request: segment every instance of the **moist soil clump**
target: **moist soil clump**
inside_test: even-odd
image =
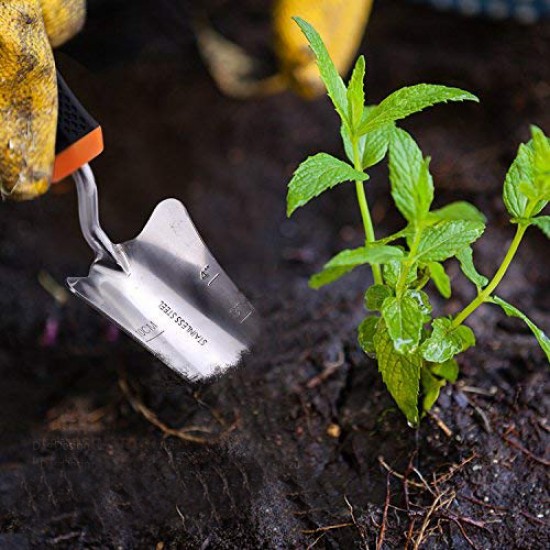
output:
[[[470,318],[479,344],[462,356],[460,382],[443,390],[437,406],[417,431],[409,428],[382,384],[374,362],[359,350],[354,329],[364,314],[362,293],[368,284],[368,271],[358,270],[340,283],[319,292],[308,289],[307,278],[338,250],[362,243],[360,218],[351,188],[344,186],[303,209],[290,221],[285,218],[286,182],[299,161],[314,150],[340,155],[337,120],[327,100],[305,102],[290,94],[243,102],[220,96],[200,61],[185,16],[180,25],[160,9],[146,21],[119,9],[91,11],[88,29],[58,57],[67,81],[104,127],[107,151],[95,163],[103,225],[117,243],[136,236],[156,203],[169,195],[182,199],[216,258],[258,308],[263,320],[263,338],[241,366],[218,379],[195,385],[185,382],[76,299],[59,308],[37,281],[41,269],[57,280],[86,273],[91,256],[79,232],[74,188],[67,180],[44,198],[28,204],[3,203],[0,219],[0,375],[0,548],[417,548],[549,548],[548,453],[548,365],[534,338],[520,322],[487,305]],[[490,228],[475,249],[479,270],[492,275],[512,235],[500,197],[502,181],[519,142],[528,139],[528,122],[550,130],[550,28],[547,23],[529,27],[462,18],[394,1],[377,4],[362,48],[367,58],[367,91],[372,103],[404,84],[428,82],[459,86],[479,95],[482,105],[445,105],[414,117],[407,125],[431,157],[440,205],[458,199],[470,200],[487,214]],[[532,229],[499,292],[529,314],[539,326],[550,329],[548,240]],[[264,56],[269,40],[268,12],[263,2],[211,2],[213,20],[230,37]],[[388,235],[402,224],[391,208],[384,169],[374,171],[368,190],[379,231]],[[442,315],[456,311],[474,292],[450,262],[454,297],[446,308],[431,294]],[[105,38],[105,28],[120,29],[121,43]],[[125,35],[141,38],[125,50]]]

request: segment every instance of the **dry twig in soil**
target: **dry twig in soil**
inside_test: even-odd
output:
[[[350,502],[346,496],[343,497],[349,509],[351,518],[358,531],[365,550],[368,550],[368,544],[364,527],[359,524],[356,520],[353,507]]]
[[[455,474],[461,470],[478,455],[474,453],[458,464],[454,464],[445,472],[437,476],[435,474],[429,483],[419,470],[413,466],[412,456],[405,474],[397,472],[387,464],[382,456],[379,457],[379,464],[390,474],[403,482],[405,493],[405,500],[407,509],[400,509],[401,512],[408,514],[410,521],[406,536],[405,549],[411,547],[418,550],[431,535],[442,528],[442,522],[451,522],[457,526],[465,540],[472,548],[476,548],[472,540],[468,535],[463,524],[471,525],[486,530],[485,522],[470,518],[456,515],[449,509],[457,497],[456,492],[450,488],[443,487]],[[420,502],[412,502],[411,497],[423,498],[423,495],[431,495],[432,499],[428,507]],[[408,477],[411,472],[415,473],[422,483],[411,481]],[[422,523],[417,531],[416,527],[420,517]],[[380,529],[385,527],[384,520]],[[410,495],[410,490],[415,493]]]
[[[314,389],[335,373],[344,363],[345,359],[344,353],[341,349],[339,352],[337,360],[333,362],[324,362],[324,370],[319,374],[309,379],[305,386],[309,389]]]
[[[523,454],[536,462],[548,467],[550,465],[550,461],[538,456],[534,454],[525,447],[520,443],[508,436],[508,431],[502,435],[502,439],[510,445],[518,450]]]
[[[235,423],[220,434],[215,434],[209,437],[194,435],[197,433],[212,434],[212,430],[208,427],[196,426],[189,426],[182,428],[172,428],[159,419],[157,415],[144,404],[137,391],[132,390],[124,373],[122,371],[119,375],[119,386],[122,392],[134,410],[143,416],[149,422],[162,431],[168,437],[175,437],[185,441],[201,444],[215,444],[226,434],[234,429],[236,425]]]
[[[386,478],[386,494],[384,507],[382,521],[377,542],[376,546],[376,550],[381,550],[384,541],[387,523],[388,508],[389,508],[391,496],[390,489],[390,472],[388,472]]]

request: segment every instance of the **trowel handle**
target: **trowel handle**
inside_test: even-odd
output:
[[[57,73],[58,97],[58,116],[55,153],[56,153],[52,182],[56,182],[68,176],[100,154],[103,150],[103,141],[101,128],[99,124],[85,109],[70,89],[58,71]]]

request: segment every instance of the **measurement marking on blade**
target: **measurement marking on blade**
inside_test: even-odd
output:
[[[214,281],[219,277],[219,273],[217,273],[207,284],[207,286],[211,286]]]
[[[252,315],[253,311],[252,309],[240,322],[241,325],[243,323]]]
[[[145,343],[148,343],[152,341],[163,334],[165,332],[163,329],[163,331],[157,334],[153,337],[148,340],[145,341]]]
[[[209,277],[208,272],[208,271],[210,267],[208,263],[207,265],[203,267],[199,274],[200,279],[203,280]]]

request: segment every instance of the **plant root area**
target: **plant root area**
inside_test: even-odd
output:
[[[337,251],[362,244],[360,216],[352,187],[343,185],[285,219],[285,186],[298,162],[319,150],[341,156],[337,118],[326,98],[309,103],[289,93],[241,102],[219,94],[199,57],[189,23],[189,6],[172,14],[169,2],[136,2],[134,12],[120,3],[99,2],[91,11],[86,31],[57,56],[66,80],[103,126],[107,150],[95,163],[103,225],[116,243],[135,237],[157,202],[172,195],[183,201],[212,252],[261,313],[262,339],[241,365],[215,380],[190,385],[77,299],[53,295],[66,276],[86,275],[91,257],[79,231],[75,190],[70,180],[57,185],[45,198],[29,203],[0,205],[0,548],[367,549],[545,549],[550,547],[548,363],[526,326],[491,306],[481,307],[469,321],[479,345],[462,355],[460,381],[443,390],[437,405],[417,430],[409,428],[385,389],[373,361],[359,350],[354,329],[365,314],[362,293],[371,280],[368,269],[360,269],[331,287],[318,291],[309,290],[306,279]],[[550,28],[548,23],[530,26],[465,18],[397,1],[377,2],[362,48],[367,57],[367,95],[375,103],[396,88],[421,81],[459,86],[479,95],[481,104],[448,104],[417,115],[405,124],[432,158],[438,206],[460,198],[471,201],[487,214],[489,229],[474,249],[478,267],[486,276],[495,272],[513,233],[500,197],[506,169],[533,122],[550,132]],[[542,327],[550,331],[550,245],[543,235],[532,229],[498,293],[526,312]],[[269,11],[265,2],[210,1],[213,25],[269,65]],[[377,168],[367,185],[378,235],[388,235],[403,224],[390,203],[386,169]],[[438,314],[454,314],[475,292],[450,261],[453,295],[446,305],[429,289]]]

